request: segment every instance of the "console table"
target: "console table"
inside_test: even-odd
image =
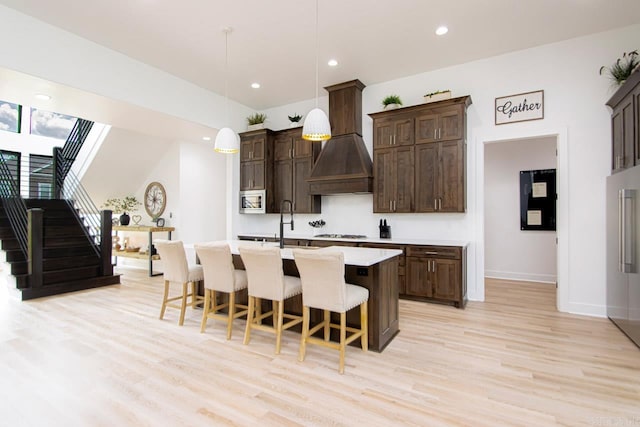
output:
[[[140,225],[128,226],[124,226],[120,225],[118,226],[113,226],[111,230],[115,231],[115,235],[117,236],[119,231],[130,232],[143,232],[148,233],[148,250],[146,254],[141,254],[137,252],[127,252],[123,250],[119,251],[113,250],[113,254],[116,258],[117,263],[117,257],[125,257],[139,259],[148,259],[149,265],[149,276],[156,276],[164,273],[153,273],[153,261],[161,259],[158,254],[152,255],[153,233],[164,232],[168,233],[168,239],[171,240],[171,233],[176,229],[173,227],[139,226]]]

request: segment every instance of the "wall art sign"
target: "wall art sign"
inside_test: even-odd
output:
[[[544,119],[544,90],[530,92],[506,96],[495,99],[495,124],[498,125],[517,122]]]

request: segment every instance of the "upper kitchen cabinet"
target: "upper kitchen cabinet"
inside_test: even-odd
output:
[[[266,129],[240,133],[241,140],[240,147],[240,191],[253,190],[269,190],[273,180],[272,176],[273,150],[273,131]],[[270,210],[269,205],[266,210]]]
[[[411,115],[403,117],[403,116],[396,117],[382,118],[374,121],[374,148],[384,148],[397,146],[414,145],[414,119]]]
[[[612,108],[612,153],[611,164],[612,174],[630,167],[640,164],[640,73],[636,70],[616,92],[606,104]]]
[[[273,185],[274,205],[278,210],[282,200],[292,200],[294,213],[321,213],[321,195],[309,195],[309,186],[307,182],[316,159],[320,152],[321,144],[315,143],[302,139],[302,127],[276,132],[274,139]]]
[[[459,140],[464,139],[465,133],[465,110],[466,106],[458,104],[452,106],[427,109],[415,118],[416,128],[415,143],[424,143],[453,140]]]
[[[373,118],[374,140],[374,197],[373,208],[374,212],[465,212],[466,204],[465,178],[466,128],[466,109],[471,103],[471,98],[466,96],[447,100],[377,113],[369,114]]]

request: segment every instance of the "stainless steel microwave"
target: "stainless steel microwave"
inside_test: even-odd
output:
[[[251,190],[249,191],[240,191],[240,213],[257,214],[262,214],[266,213],[266,190]]]

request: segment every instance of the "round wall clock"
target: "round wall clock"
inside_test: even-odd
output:
[[[146,212],[154,219],[160,216],[164,212],[166,205],[166,193],[164,187],[158,182],[151,182],[147,187],[145,191],[144,200],[144,204]]]

